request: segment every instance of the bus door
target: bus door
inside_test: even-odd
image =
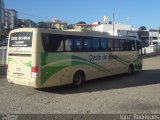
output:
[[[136,41],[137,49],[138,55],[138,59],[139,57],[142,61],[143,56],[142,55],[142,43],[140,41]]]

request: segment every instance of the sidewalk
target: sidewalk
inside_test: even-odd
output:
[[[160,55],[157,55],[153,57],[147,57],[144,59],[142,60],[145,61],[144,63],[143,61],[143,70],[149,70],[160,69]]]

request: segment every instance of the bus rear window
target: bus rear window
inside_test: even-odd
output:
[[[12,33],[10,36],[9,48],[10,47],[31,47],[32,45],[32,32],[15,32],[17,33]]]

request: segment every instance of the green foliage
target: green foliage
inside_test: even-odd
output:
[[[141,31],[147,30],[148,29],[144,26],[142,26],[138,29]]]
[[[86,24],[86,22],[82,21],[80,21],[75,24]]]

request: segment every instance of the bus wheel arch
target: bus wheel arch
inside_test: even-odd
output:
[[[128,75],[132,75],[134,71],[134,65],[132,64],[131,63],[128,67]]]
[[[83,83],[85,80],[85,75],[84,71],[80,70],[78,71],[76,71],[73,77],[73,85],[76,87],[80,87]]]

